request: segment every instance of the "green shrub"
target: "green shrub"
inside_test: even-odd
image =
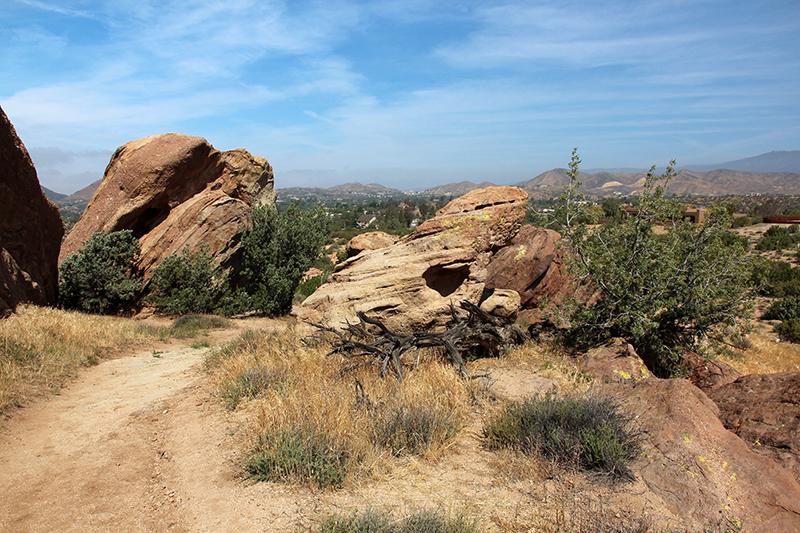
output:
[[[139,243],[129,229],[107,234],[95,233],[77,253],[65,259],[60,266],[59,291],[60,305],[64,308],[99,314],[111,314],[130,310],[142,288],[142,280],[137,276],[136,267],[140,252]]]
[[[567,258],[571,271],[579,281],[592,284],[600,297],[591,305],[570,301],[564,310],[569,317],[571,328],[568,339],[578,344],[593,345],[612,337],[625,337],[655,372],[668,376],[679,368],[685,352],[701,350],[708,339],[720,337],[727,327],[743,325],[752,308],[748,282],[751,266],[748,246],[730,235],[730,213],[726,206],[712,206],[703,224],[695,225],[684,219],[685,208],[679,201],[665,197],[664,193],[675,172],[672,163],[664,174],[655,176],[653,168],[648,174],[639,198],[636,213],[596,228],[584,221],[589,215],[577,178],[580,159],[574,150],[568,174],[570,178],[557,210],[566,242],[572,252]]]
[[[183,315],[189,313],[207,313],[213,310],[215,295],[218,291],[214,279],[213,258],[208,254],[209,246],[204,242],[199,249],[190,253],[187,246],[180,255],[171,255],[165,258],[153,271],[153,275],[148,287],[151,293],[148,298],[155,306],[156,312],[173,315]]]
[[[762,318],[768,320],[781,320],[783,321],[794,318],[800,318],[800,298],[794,296],[774,301],[766,311]]]
[[[782,261],[774,261],[763,258],[756,258],[755,264],[750,281],[751,284],[755,287],[759,294],[766,296],[783,297],[800,296],[800,268],[793,268],[790,263]]]
[[[359,513],[355,512],[345,516],[330,515],[322,519],[313,531],[317,533],[479,533],[479,529],[476,521],[461,515],[449,516],[442,512],[426,510],[420,510],[401,520],[396,519],[391,513],[368,509]]]
[[[489,448],[507,447],[529,454],[534,454],[563,466],[569,466],[587,470],[599,470],[615,476],[628,475],[627,463],[634,458],[639,448],[638,435],[631,426],[631,420],[612,399],[592,396],[559,396],[548,394],[533,398],[528,401],[510,403],[499,416],[485,425],[482,433]]]
[[[333,442],[312,426],[293,429],[280,429],[267,432],[260,436],[257,447],[245,463],[245,471],[257,481],[276,481],[307,484],[317,488],[340,488],[344,483],[349,462],[349,453],[344,447]]]
[[[372,439],[374,443],[391,450],[394,455],[402,455],[406,454],[417,455],[422,454],[434,447],[443,445],[456,436],[462,425],[459,419],[452,410],[430,404],[411,407],[396,406],[385,412],[379,412],[374,415],[372,423]]]
[[[244,272],[248,279],[247,288],[251,309],[270,316],[282,315],[290,311],[295,291],[303,275],[318,256],[328,236],[328,226],[326,214],[322,208],[302,209],[294,202],[286,211],[279,213],[270,207],[257,207],[252,213],[253,228],[242,237]]]
[[[783,250],[789,248],[794,248],[800,240],[800,235],[797,235],[797,228],[792,229],[782,226],[776,226],[772,225],[765,233],[756,245],[755,248],[760,251],[777,250]]]
[[[283,372],[255,366],[251,366],[236,374],[234,378],[231,382],[222,392],[222,396],[228,400],[228,408],[235,409],[242,400],[255,398],[263,391],[271,387],[276,387],[285,381],[286,378]]]
[[[326,276],[322,275],[318,275],[307,279],[299,283],[296,290],[296,294],[301,302],[316,291],[325,281]]]
[[[794,343],[800,343],[800,319],[796,318],[791,318],[780,323],[776,328],[782,339]]]
[[[202,331],[213,329],[221,329],[229,326],[229,321],[221,317],[215,316],[189,315],[185,315],[174,320],[170,327],[170,336],[176,338],[185,338],[193,336]]]

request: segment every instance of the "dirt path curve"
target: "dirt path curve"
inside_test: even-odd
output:
[[[228,427],[226,413],[205,387],[200,365],[209,348],[191,349],[184,341],[136,351],[131,355],[107,361],[85,371],[60,394],[22,409],[0,425],[0,532],[40,532],[255,531],[269,530],[278,518],[262,510],[250,487],[236,479],[235,461],[238,448],[235,438],[235,427]],[[215,342],[232,338],[239,333],[236,329],[215,333]]]

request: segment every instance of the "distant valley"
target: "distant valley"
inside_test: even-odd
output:
[[[800,150],[794,151],[776,151],[754,157],[714,165],[688,166],[680,169],[670,185],[669,193],[682,196],[765,195],[785,195],[800,194]],[[375,184],[348,183],[328,188],[304,188],[300,187],[276,188],[279,203],[295,200],[316,201],[343,201],[402,198],[410,196],[427,197],[458,197],[474,189],[495,185],[514,185],[525,190],[535,199],[552,198],[560,194],[563,184],[567,182],[566,169],[554,169],[545,172],[527,181],[513,184],[484,182],[478,184],[466,181],[441,185],[421,191],[404,191]],[[584,192],[590,196],[603,197],[635,194],[641,188],[647,172],[628,169],[594,170],[580,174]],[[70,214],[80,214],[100,184],[100,180],[68,196],[45,189],[45,193],[63,211]]]

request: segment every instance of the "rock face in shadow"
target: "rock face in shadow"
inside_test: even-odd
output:
[[[499,283],[489,287],[486,282],[488,269],[519,232],[527,207],[527,193],[515,187],[490,187],[475,190],[450,202],[431,219],[424,222],[411,234],[392,245],[373,250],[364,250],[339,265],[326,284],[305,300],[298,310],[298,319],[341,327],[348,321],[355,322],[358,310],[381,320],[392,330],[401,331],[441,328],[451,319],[450,305],[465,299],[477,304],[485,302],[492,308],[502,308],[501,314],[515,314],[519,305],[517,297],[510,298],[507,290],[517,290]],[[530,257],[549,251],[530,250]]]
[[[58,279],[57,260],[64,229],[57,207],[43,194],[34,166],[26,149],[4,111],[0,107],[0,315],[14,310],[18,304],[28,302],[43,305],[56,303],[58,295]]]
[[[249,216],[253,207],[259,204],[274,205],[275,197],[273,171],[267,160],[241,149],[223,152],[216,150],[203,138],[170,133],[132,141],[117,149],[108,166],[101,184],[78,222],[67,236],[62,247],[59,262],[78,251],[94,232],[113,232],[129,228],[139,238],[142,252],[138,268],[148,283],[153,271],[167,255],[181,253],[186,246],[191,253],[207,242],[216,264],[229,271],[235,268],[238,260],[241,236],[250,226]]]
[[[649,491],[657,495],[668,510],[691,524],[704,528],[709,522],[725,518],[745,519],[745,531],[800,532],[800,486],[791,473],[770,459],[752,451],[747,443],[726,429],[718,418],[720,412],[715,403],[687,380],[677,379],[664,380],[652,378],[639,381],[632,385],[625,383],[600,385],[597,389],[598,394],[615,396],[634,417],[643,435],[643,453],[630,465],[638,483],[644,483]]]
[[[792,472],[796,478],[800,480],[800,372],[753,375],[746,375],[707,393],[720,409],[720,419],[724,426],[751,445],[752,450],[771,458]]]

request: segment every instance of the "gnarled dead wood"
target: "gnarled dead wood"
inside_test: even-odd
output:
[[[458,305],[467,315],[462,317],[451,302],[452,320],[445,331],[439,332],[422,331],[405,334],[392,331],[378,319],[358,311],[359,324],[349,324],[342,330],[308,322],[320,331],[335,334],[338,338],[328,355],[339,354],[349,359],[361,359],[342,367],[342,373],[371,364],[380,368],[381,375],[385,376],[390,366],[399,381],[405,376],[401,356],[410,349],[442,347],[446,357],[463,377],[468,378],[469,374],[461,353],[470,347],[483,346],[496,356],[504,346],[524,343],[528,337],[520,327],[504,318],[488,314],[469,301],[463,301]]]

